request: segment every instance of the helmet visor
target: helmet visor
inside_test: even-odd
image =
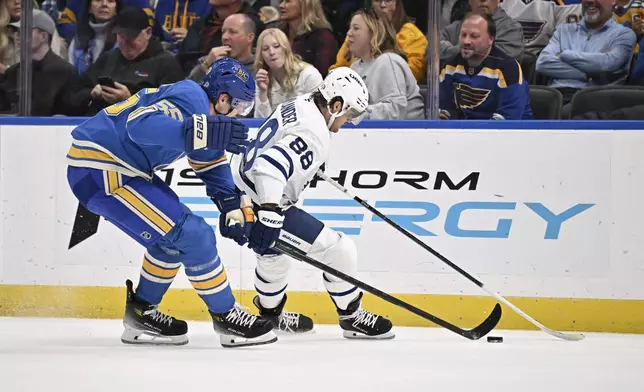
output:
[[[241,116],[247,116],[252,112],[254,105],[254,101],[243,101],[239,99],[235,98],[233,98],[231,105],[231,109],[233,110],[238,109]]]

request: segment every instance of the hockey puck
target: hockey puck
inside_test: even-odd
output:
[[[503,338],[501,337],[492,336],[488,336],[487,338],[487,342],[490,343],[501,343],[503,342]]]

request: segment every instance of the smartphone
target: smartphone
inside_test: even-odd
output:
[[[99,76],[98,79],[98,83],[103,86],[107,86],[113,88],[115,88],[116,87],[114,82],[112,78],[108,76]]]

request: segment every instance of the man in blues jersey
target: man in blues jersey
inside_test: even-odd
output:
[[[215,234],[204,219],[192,213],[154,172],[185,156],[194,170],[206,185],[206,191],[221,212],[220,230],[224,236],[242,243],[246,241],[243,226],[238,223],[249,219],[241,208],[225,152],[239,153],[246,150],[248,128],[232,116],[251,110],[255,92],[255,81],[248,69],[234,59],[225,58],[215,63],[200,84],[187,80],[155,88],[143,89],[128,99],[104,109],[72,131],[73,143],[68,153],[68,180],[74,194],[88,210],[105,218],[146,248],[137,289],[133,292],[131,280],[127,281],[127,301],[124,323],[125,330],[121,339],[125,343],[184,344],[188,342],[186,323],[159,312],[157,307],[182,265],[192,285],[207,306],[222,346],[231,347],[271,343],[277,340],[271,322],[257,318],[236,305],[223,265],[217,253]]]

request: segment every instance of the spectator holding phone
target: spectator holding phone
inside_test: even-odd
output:
[[[130,7],[125,9],[115,16],[113,26],[117,41],[117,47],[102,54],[95,63],[90,66],[82,77],[83,88],[77,92],[77,100],[80,106],[80,110],[86,115],[92,115],[110,105],[128,98],[143,88],[153,88],[167,83],[171,83],[184,79],[184,75],[178,63],[172,54],[164,51],[159,38],[152,37],[147,14],[140,8]],[[108,78],[112,79],[113,83]]]
[[[287,37],[281,30],[274,28],[265,30],[259,37],[254,67],[257,85],[255,103],[255,117],[262,118],[268,118],[276,106],[289,99],[312,91],[320,85],[323,80],[319,71],[310,64],[303,61],[293,53]]]

